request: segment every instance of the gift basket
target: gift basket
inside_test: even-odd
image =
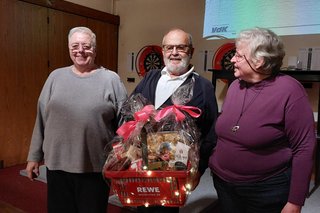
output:
[[[196,174],[198,169],[199,155],[199,132],[195,124],[195,118],[199,117],[201,113],[200,108],[184,105],[192,98],[193,80],[191,82],[179,88],[171,97],[173,105],[159,110],[155,110],[154,106],[147,103],[147,100],[140,94],[136,94],[130,97],[123,106],[122,113],[126,118],[126,122],[117,129],[117,135],[111,143],[111,147],[105,164],[103,170],[103,174],[105,178],[111,179],[111,188],[124,206],[147,206],[151,205],[174,206],[183,206],[192,188],[192,181]]]

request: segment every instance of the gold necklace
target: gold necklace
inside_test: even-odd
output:
[[[245,109],[244,107],[248,88],[246,87],[245,93],[242,104],[241,111],[239,117],[236,122],[234,126],[231,127],[231,131],[235,133],[240,129],[240,127],[239,122],[242,116],[253,103],[254,101],[259,95],[263,89],[265,85],[265,83],[264,83],[261,88],[250,101],[246,107]]]

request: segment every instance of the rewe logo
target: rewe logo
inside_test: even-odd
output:
[[[216,33],[227,32],[227,30],[228,26],[224,26],[226,27],[213,27],[212,29],[212,33]]]
[[[144,193],[160,193],[160,191],[159,187],[137,187],[137,192]]]

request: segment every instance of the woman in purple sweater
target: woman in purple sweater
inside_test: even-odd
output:
[[[302,85],[290,76],[279,73],[283,58],[285,54],[284,47],[278,36],[268,29],[256,28],[242,31],[236,41],[236,53],[231,60],[234,64],[234,74],[237,79],[230,86],[216,124],[217,144],[215,149],[209,160],[209,166],[212,170],[214,183],[223,213],[257,213],[300,212],[308,192],[310,177],[312,172],[313,154],[316,140],[315,133],[313,115],[307,95]]]

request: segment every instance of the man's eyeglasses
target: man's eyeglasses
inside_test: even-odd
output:
[[[191,45],[163,45],[163,50],[166,52],[171,52],[175,49],[177,50],[175,51],[182,52],[187,52],[189,50],[190,46]]]

